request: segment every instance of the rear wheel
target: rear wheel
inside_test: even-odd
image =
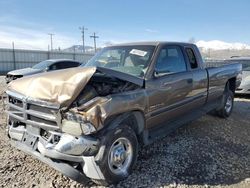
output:
[[[104,176],[105,180],[93,180],[95,183],[103,185],[115,184],[124,179],[131,173],[132,169],[136,162],[138,150],[138,143],[137,138],[135,133],[129,126],[125,125],[121,125],[104,136],[102,142],[105,147],[105,151],[104,152],[103,157],[99,162],[99,166]]]
[[[222,106],[218,111],[217,109],[217,113],[219,117],[226,118],[230,116],[232,112],[234,103],[234,95],[232,91],[228,89],[224,92],[224,94],[222,100]]]

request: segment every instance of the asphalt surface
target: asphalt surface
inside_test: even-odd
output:
[[[234,110],[230,118],[224,119],[207,115],[191,123],[160,140],[146,147],[142,147],[140,150],[137,164],[133,172],[127,179],[112,187],[189,187],[193,188],[199,187],[204,188],[211,187],[250,188],[250,96],[244,96],[235,98],[235,103]],[[10,146],[8,139],[5,133],[6,117],[3,112],[3,106],[1,100],[0,107],[0,187],[84,187],[57,172],[48,166],[37,160]],[[2,77],[0,77],[0,93],[5,90],[6,86]],[[88,187],[96,187],[96,184],[89,184]]]

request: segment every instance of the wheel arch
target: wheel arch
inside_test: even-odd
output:
[[[104,123],[104,127],[102,132],[105,133],[105,132],[111,130],[109,129],[113,129],[122,124],[125,124],[132,128],[135,133],[137,136],[137,138],[141,138],[140,137],[145,128],[146,123],[145,122],[145,118],[144,113],[140,110],[134,110],[132,111],[124,112],[120,114],[113,115],[107,118]]]
[[[227,81],[226,86],[226,88],[233,92],[234,93],[235,93],[236,87],[236,77],[232,77],[234,78],[231,78]]]

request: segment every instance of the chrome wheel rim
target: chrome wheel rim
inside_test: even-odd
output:
[[[131,142],[126,138],[122,137],[124,138],[118,138],[112,145],[109,152],[108,163],[110,169],[114,174],[119,175],[123,174],[127,174],[129,168],[131,164],[133,155],[133,151]]]
[[[225,109],[227,113],[231,113],[230,112],[232,108],[233,102],[233,100],[231,96],[228,96],[225,106]]]

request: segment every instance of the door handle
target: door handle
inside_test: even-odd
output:
[[[164,82],[163,84],[162,82],[162,86],[166,87],[167,86],[170,84],[168,82]]]
[[[165,82],[161,84],[161,88],[164,88],[164,90],[171,90],[172,88],[171,84],[169,82]]]

